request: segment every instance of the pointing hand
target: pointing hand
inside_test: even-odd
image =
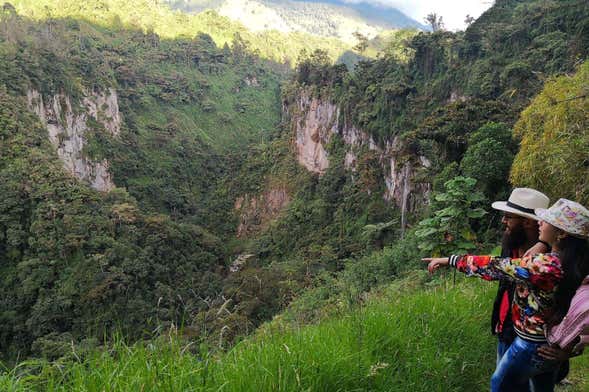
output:
[[[428,271],[433,274],[440,266],[447,266],[449,262],[449,258],[445,257],[443,258],[423,258],[422,261],[428,263]]]

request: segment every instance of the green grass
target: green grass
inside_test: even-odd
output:
[[[218,152],[244,147],[253,142],[257,142],[268,139],[272,130],[276,129],[280,119],[279,79],[272,76],[264,76],[258,77],[259,86],[246,86],[242,76],[227,67],[221,75],[208,75],[207,83],[211,86],[204,99],[210,104],[210,110],[205,110],[200,106],[192,103],[188,104],[164,105],[152,99],[145,100],[144,105],[138,112],[138,123],[141,129],[164,128],[172,122],[180,132],[197,135],[202,140]],[[144,137],[153,136],[149,130]]]
[[[348,312],[337,318],[312,326],[300,326],[276,320],[262,327],[255,336],[238,344],[228,352],[213,356],[203,347],[180,343],[178,339],[162,337],[156,342],[140,343],[129,347],[119,339],[109,351],[95,351],[83,358],[72,353],[73,360],[51,363],[36,361],[25,362],[0,376],[0,389],[6,391],[262,391],[485,391],[494,366],[494,339],[488,332],[488,314],[495,288],[491,283],[460,279],[455,288],[447,281],[438,282],[435,287],[426,289],[419,285],[410,294],[398,284],[392,286],[363,308]],[[570,391],[588,390],[584,375],[589,367],[587,358],[574,359],[570,378],[575,384],[561,390]]]

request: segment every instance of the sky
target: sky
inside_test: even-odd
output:
[[[464,21],[467,14],[476,18],[486,10],[492,6],[494,0],[343,0],[349,2],[363,2],[387,5],[394,7],[421,23],[424,23],[424,17],[429,13],[434,12],[443,17],[443,21],[446,29],[454,31],[457,30],[464,30],[466,26]]]
[[[451,30],[463,30],[466,28],[464,21],[467,14],[475,18],[479,16],[486,10],[492,6],[493,0],[381,0],[381,3],[389,4],[397,8],[420,23],[424,23],[423,19],[429,13],[434,12],[442,16],[446,29]]]

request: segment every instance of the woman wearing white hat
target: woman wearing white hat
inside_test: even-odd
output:
[[[554,391],[555,371],[558,367],[558,362],[546,360],[537,354],[537,349],[546,343],[545,328],[558,324],[564,317],[577,288],[589,273],[589,210],[571,200],[561,199],[548,209],[536,209],[535,213],[541,219],[540,228],[540,240],[549,243],[553,252],[546,254],[538,254],[517,259],[489,256],[455,255],[448,258],[427,258],[422,260],[429,263],[428,268],[431,273],[441,266],[449,265],[470,276],[477,276],[487,280],[496,280],[502,277],[508,277],[516,282],[516,290],[511,314],[517,337],[499,363],[491,379],[491,391],[508,391],[525,379],[529,379],[533,391]]]

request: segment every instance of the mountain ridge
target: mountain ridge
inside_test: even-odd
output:
[[[240,22],[251,31],[261,31],[276,30],[282,32],[303,32],[324,37],[333,37],[349,42],[357,41],[356,33],[360,33],[368,38],[373,38],[385,30],[398,29],[413,29],[426,30],[426,27],[394,8],[364,3],[347,3],[337,0],[320,1],[316,0],[305,1],[299,0],[168,0],[167,4],[173,9],[179,10],[190,13],[197,13],[212,9],[231,20]]]

